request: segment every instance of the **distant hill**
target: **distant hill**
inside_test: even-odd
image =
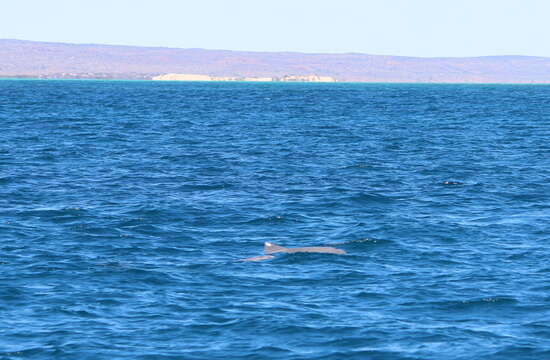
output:
[[[352,53],[342,54],[316,54],[285,52],[257,52],[149,47],[53,43],[16,40],[0,40],[0,77],[83,78],[150,79],[154,76],[170,73],[199,74],[217,77],[283,77],[289,75],[315,75],[332,77],[339,81],[390,82],[460,82],[475,83],[490,82],[513,83],[550,83],[550,58],[522,56],[494,56],[459,58],[423,58]]]

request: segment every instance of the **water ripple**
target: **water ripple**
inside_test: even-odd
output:
[[[548,273],[550,147],[549,139],[550,86],[487,85],[166,83],[107,81],[5,81],[0,81],[0,117],[3,127],[0,144],[0,359],[414,359],[544,359],[550,357],[550,315]],[[238,259],[261,255],[265,240],[286,246],[332,246],[344,249],[347,255],[304,253],[284,254],[268,261],[242,262]]]

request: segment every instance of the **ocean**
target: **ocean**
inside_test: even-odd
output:
[[[524,85],[245,83],[202,83],[126,81],[1,80],[0,91],[0,359],[331,359],[550,359],[550,86]],[[267,261],[245,262],[238,260],[260,255],[266,241],[285,247],[330,246],[346,250],[346,255],[305,253],[283,254]]]

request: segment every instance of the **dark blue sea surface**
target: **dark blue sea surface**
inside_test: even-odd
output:
[[[2,80],[0,88],[0,359],[538,359],[550,359],[550,86],[502,85],[191,83],[162,82]],[[261,255],[265,240],[283,246],[332,246],[345,250],[347,255],[301,253],[281,255],[262,262],[243,262],[238,259]]]

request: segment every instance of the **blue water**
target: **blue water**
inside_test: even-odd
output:
[[[550,355],[550,86],[456,85],[176,83],[97,81],[3,81],[0,85],[0,359],[548,359]],[[334,246],[345,250],[347,255],[288,253],[264,262],[239,262],[243,258],[261,255],[264,240],[284,246]]]

